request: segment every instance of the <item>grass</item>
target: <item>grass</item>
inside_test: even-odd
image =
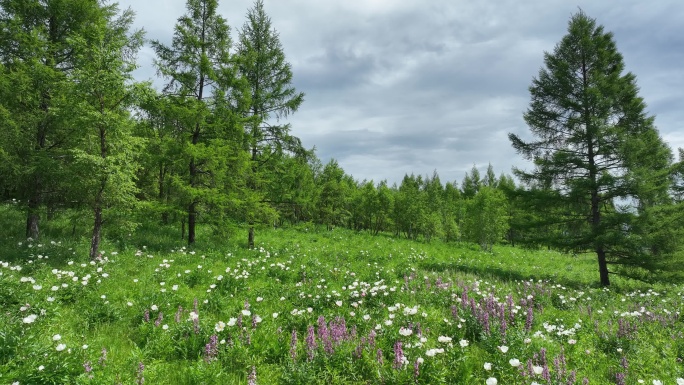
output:
[[[19,237],[21,214],[9,206],[1,207],[4,228],[11,229],[0,247],[0,384],[127,384],[136,383],[161,384],[393,384],[491,384],[494,378],[500,384],[593,384],[684,383],[684,327],[681,314],[684,286],[665,283],[652,285],[615,277],[611,289],[598,288],[595,261],[591,256],[570,256],[551,251],[530,251],[501,245],[490,254],[467,244],[420,243],[341,230],[328,231],[304,226],[294,229],[263,229],[257,233],[258,249],[249,251],[239,240],[216,238],[187,249],[171,229],[142,228],[114,242],[103,242],[103,259],[92,263],[87,257],[87,240],[67,236],[64,223],[49,224],[39,244]],[[200,234],[200,241],[212,235]]]

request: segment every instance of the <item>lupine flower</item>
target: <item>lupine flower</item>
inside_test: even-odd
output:
[[[143,374],[145,366],[144,365],[142,362],[139,362],[136,378],[138,380],[136,381],[137,385],[141,385],[144,384],[144,376]]]
[[[248,377],[248,385],[255,385],[258,383],[256,382],[257,378],[256,369],[253,365],[250,373]]]

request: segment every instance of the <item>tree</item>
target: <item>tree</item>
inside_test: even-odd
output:
[[[167,47],[158,41],[151,42],[158,57],[156,63],[159,73],[169,81],[163,91],[171,99],[167,113],[175,122],[183,148],[182,155],[187,165],[187,172],[174,177],[174,184],[187,211],[188,243],[193,244],[196,238],[196,224],[201,205],[216,209],[212,212],[214,220],[222,220],[224,211],[240,204],[247,206],[253,201],[243,194],[245,155],[242,147],[243,135],[243,115],[249,100],[247,85],[238,74],[234,56],[230,53],[231,43],[228,24],[217,12],[218,0],[187,0],[187,14],[179,18],[176,25],[171,47]]]
[[[508,206],[505,194],[501,191],[488,186],[482,186],[474,197],[468,200],[466,204],[466,217],[464,221],[464,231],[466,240],[479,244],[484,251],[491,251],[494,244],[502,240],[504,235],[507,231],[509,225]]]
[[[89,39],[75,37],[69,40],[76,53],[76,65],[69,77],[73,85],[69,91],[69,97],[62,109],[69,112],[73,126],[79,127],[79,144],[72,150],[74,183],[77,187],[72,196],[78,196],[80,201],[89,203],[94,215],[90,252],[91,260],[98,256],[105,210],[121,213],[130,208],[136,200],[135,174],[138,168],[134,158],[143,146],[132,134],[134,124],[128,109],[133,106],[139,93],[145,89],[145,85],[132,83],[132,72],[137,68],[135,55],[143,43],[143,32],[139,31],[128,34],[133,20],[133,12],[129,9],[116,18],[118,10],[115,5],[103,8],[103,19],[95,26]]]
[[[0,61],[3,65],[3,72],[0,76],[4,77],[11,92],[5,94],[0,103],[12,118],[11,130],[3,131],[2,143],[3,151],[9,162],[3,172],[3,179],[11,178],[13,197],[20,200],[27,212],[26,237],[38,238],[41,209],[47,204],[54,206],[65,201],[62,186],[71,179],[63,174],[64,168],[62,162],[74,137],[74,130],[62,120],[64,116],[54,105],[64,97],[68,84],[66,76],[74,67],[75,53],[69,39],[79,36],[87,40],[91,27],[97,24],[100,17],[100,6],[96,0],[0,0]]]
[[[296,91],[291,84],[293,75],[290,64],[286,62],[278,34],[272,27],[271,21],[264,9],[263,0],[256,0],[253,7],[248,11],[247,20],[240,32],[237,53],[240,58],[240,74],[246,78],[249,84],[251,99],[245,115],[250,118],[247,129],[248,146],[251,153],[251,162],[252,174],[249,185],[252,190],[259,191],[264,182],[259,174],[266,167],[272,167],[281,152],[303,153],[304,150],[299,139],[290,134],[290,125],[279,123],[281,119],[296,111],[304,100],[304,94]],[[254,248],[254,229],[253,222],[249,222],[248,247]]]
[[[577,252],[591,251],[596,253],[601,285],[610,285],[608,263],[638,265],[649,255],[644,255],[645,245],[632,241],[638,222],[649,207],[666,202],[668,198],[670,150],[663,142],[654,126],[654,119],[645,112],[645,102],[638,96],[635,75],[624,72],[624,63],[611,34],[581,11],[570,18],[567,33],[553,51],[544,55],[544,65],[530,87],[531,102],[524,118],[536,140],[527,142],[514,134],[509,134],[513,147],[527,159],[534,162],[534,171],[515,170],[516,174],[523,182],[544,187],[527,195],[538,210],[553,210],[555,215],[536,217],[538,226],[556,226],[561,234],[544,239],[548,245]]]

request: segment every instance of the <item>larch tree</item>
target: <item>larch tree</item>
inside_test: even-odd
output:
[[[98,0],[0,0],[0,61],[7,87],[13,92],[2,93],[0,103],[11,118],[13,122],[3,134],[1,146],[8,161],[3,170],[3,179],[11,181],[12,196],[20,201],[27,213],[26,237],[38,238],[41,213],[47,204],[53,207],[65,203],[62,188],[70,179],[64,172],[63,161],[74,136],[75,130],[63,122],[63,115],[54,105],[64,98],[65,90],[68,86],[67,73],[74,68],[75,52],[68,39],[80,36],[87,39],[90,30],[100,16],[100,6]]]
[[[68,93],[69,97],[61,108],[69,114],[69,122],[79,130],[79,140],[70,152],[73,183],[72,196],[88,204],[94,215],[90,252],[91,259],[98,258],[103,226],[109,213],[109,221],[115,212],[119,215],[130,211],[136,201],[135,177],[137,169],[135,155],[142,148],[141,141],[132,135],[134,123],[130,111],[141,93],[145,91],[147,85],[134,83],[132,73],[137,68],[136,55],[143,43],[143,31],[130,31],[134,16],[130,9],[119,14],[116,6],[109,5],[103,8],[102,19],[94,26],[88,39],[78,36],[69,40],[75,52],[76,66],[69,74],[70,86]]]
[[[251,172],[249,187],[258,196],[264,181],[263,169],[273,166],[283,152],[302,153],[303,149],[300,140],[291,134],[290,125],[282,122],[288,115],[297,111],[304,99],[304,94],[296,91],[292,84],[293,76],[291,66],[286,60],[278,33],[272,26],[271,20],[265,12],[263,0],[256,0],[253,7],[248,11],[247,20],[240,32],[237,47],[237,53],[240,58],[240,74],[246,78],[249,84],[251,100],[246,114],[250,119],[246,127],[247,145],[251,155]],[[254,222],[259,219],[257,215],[247,214],[249,224],[248,237],[248,247],[254,248]],[[257,211],[257,206],[247,209]]]
[[[548,210],[554,214],[534,216],[538,227],[555,227],[558,231],[541,233],[552,235],[542,241],[548,245],[574,252],[594,252],[597,257],[601,285],[610,285],[608,263],[639,266],[651,256],[645,243],[648,238],[639,233],[640,221],[644,219],[649,208],[668,201],[670,150],[662,140],[654,126],[654,117],[647,115],[645,102],[638,94],[635,75],[624,71],[625,65],[611,34],[581,11],[570,18],[567,33],[551,53],[544,54],[544,65],[530,87],[531,104],[523,116],[534,138],[528,142],[514,134],[508,134],[513,146],[524,158],[535,163],[532,171],[516,170],[516,175],[529,186],[542,186],[529,191],[526,198],[539,212]]]
[[[196,239],[196,224],[201,205],[211,209],[213,220],[222,219],[226,210],[233,210],[239,199],[244,171],[241,167],[246,164],[246,155],[243,149],[243,115],[249,99],[249,92],[243,79],[238,73],[236,58],[230,51],[232,44],[226,20],[217,14],[218,0],[187,0],[187,13],[178,19],[171,46],[167,46],[158,41],[151,42],[157,56],[156,64],[159,73],[168,81],[163,91],[170,101],[166,112],[174,121],[182,146],[181,155],[187,163],[187,173],[174,176],[174,186],[181,196],[181,201],[187,212],[188,244],[193,244]]]

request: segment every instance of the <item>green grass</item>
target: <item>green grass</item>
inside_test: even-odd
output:
[[[177,236],[177,229],[144,227],[119,240],[103,242],[104,259],[92,264],[87,258],[87,238],[71,238],[61,222],[48,223],[40,244],[20,238],[21,215],[11,208],[2,207],[2,225],[10,229],[0,247],[0,384],[72,383],[76,384],[139,383],[143,377],[146,384],[245,384],[254,369],[257,384],[484,384],[490,376],[501,384],[566,383],[616,384],[616,376],[624,374],[626,384],[662,382],[675,385],[684,374],[684,327],[681,314],[684,286],[665,283],[651,285],[614,276],[611,289],[599,288],[595,260],[591,255],[570,256],[551,251],[532,251],[502,246],[487,254],[468,244],[421,243],[342,230],[327,231],[310,227],[291,229],[261,229],[257,234],[258,250],[245,249],[242,239],[217,237],[201,232],[200,244],[188,249]],[[547,367],[549,379],[527,372],[529,366]],[[407,364],[395,363],[397,342],[401,342]],[[217,346],[207,354],[206,345],[216,336]],[[307,344],[307,334],[312,327],[315,347]],[[515,358],[523,364],[519,369],[510,364]],[[198,323],[190,320],[197,305]],[[440,337],[450,337],[452,342],[440,342]],[[335,331],[328,334],[322,331],[321,326]]]

